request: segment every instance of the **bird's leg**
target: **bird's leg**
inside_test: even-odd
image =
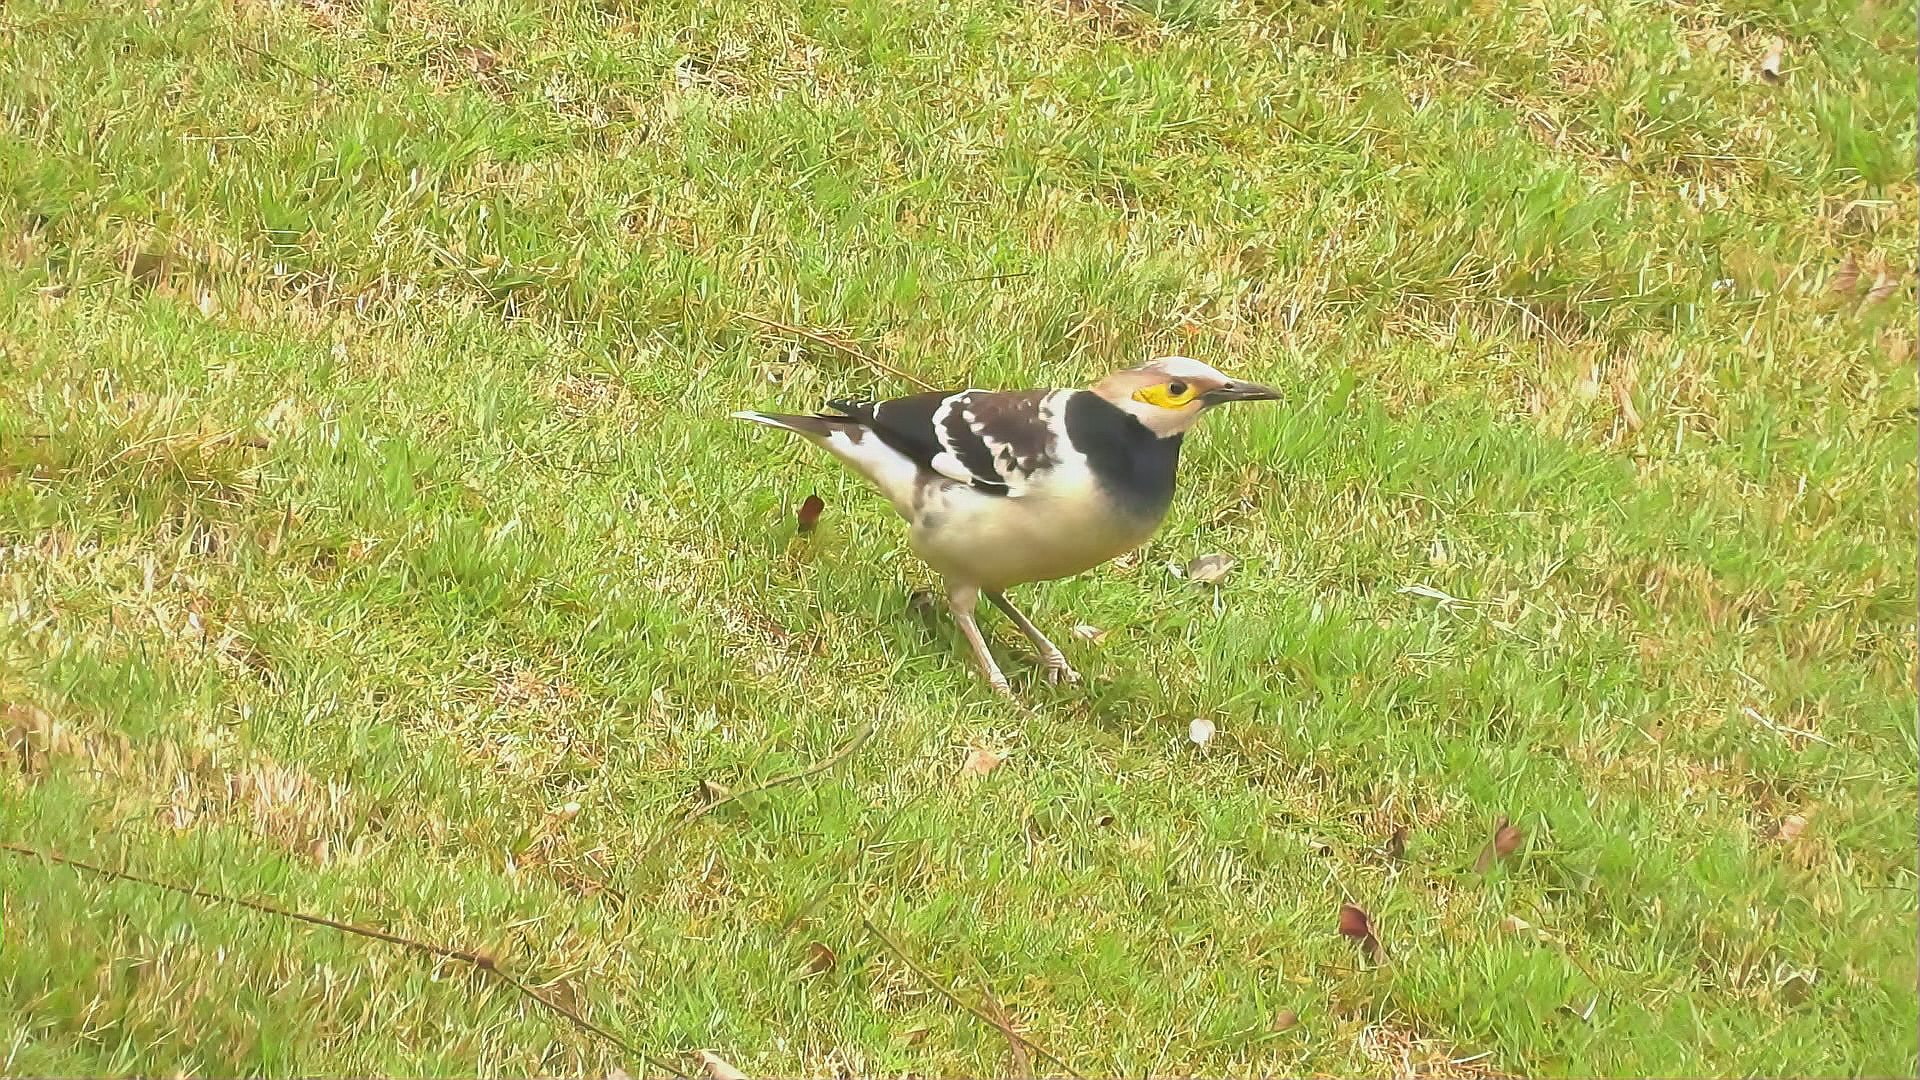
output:
[[[986,592],[988,599],[1005,613],[1025,635],[1040,653],[1047,667],[1046,677],[1050,683],[1067,682],[1076,684],[1081,678],[1070,666],[1061,650],[1044,635],[1030,619],[1009,602],[1003,592]]]
[[[966,638],[973,652],[975,660],[995,692],[1007,697],[1012,697],[1010,685],[989,651],[974,617],[974,612],[980,592],[976,586],[948,584],[948,605],[952,616]]]

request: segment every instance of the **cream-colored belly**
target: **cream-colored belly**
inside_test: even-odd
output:
[[[952,484],[925,501],[908,532],[911,546],[935,571],[954,580],[994,592],[1020,583],[1070,577],[1142,545],[1160,522],[1123,513],[1103,498],[1082,496],[1066,498],[1040,493],[1010,497],[989,495]]]

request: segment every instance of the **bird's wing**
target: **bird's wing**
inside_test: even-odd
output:
[[[872,405],[845,401],[830,402],[831,407],[871,429],[884,443],[915,461],[920,467],[990,494],[1020,495],[1037,475],[1058,464],[1064,437],[1062,391],[1040,390],[998,392],[969,389],[953,392],[921,393]]]

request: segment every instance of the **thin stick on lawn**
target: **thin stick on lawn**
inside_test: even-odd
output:
[[[642,860],[650,857],[670,837],[696,820],[731,802],[827,771],[843,761],[862,745],[873,734],[874,724],[870,722],[863,725],[845,743],[826,758],[803,769],[776,777],[765,782],[731,793],[690,810],[684,810],[670,820],[642,849]]]
[[[989,978],[975,963],[984,1007],[1004,1033],[1013,1031],[1010,1015],[994,993]],[[1034,1080],[1035,1074],[1030,1057],[1021,1041],[1009,1034],[1007,1039],[1014,1067],[1013,1071],[1018,1080]]]
[[[236,38],[232,43],[242,51],[263,59],[289,72],[311,80],[324,89],[334,89],[334,84],[330,79],[288,61],[266,49],[254,46]]]
[[[1029,270],[1016,271],[956,278],[934,283],[938,286],[947,286],[965,283],[986,282],[994,282],[1021,278],[1032,275],[1035,271]]]
[[[929,391],[939,389],[934,385],[897,367],[876,358],[854,346],[820,333],[770,319],[745,311],[736,311],[739,316],[767,327],[795,335],[836,350],[860,360],[876,370],[889,374]]]
[[[1058,1066],[1077,1080],[1087,1079],[1063,1059],[1015,1030],[980,1008],[965,1001],[956,992],[918,964],[868,916],[863,914],[862,923],[867,931],[926,984],[947,1000],[997,1029],[1008,1039],[1021,1045]]]
[[[382,930],[292,910],[257,901],[150,878],[82,860],[11,843],[0,843],[0,850],[21,857],[36,858],[112,880],[138,884],[214,902],[232,905],[273,916],[328,928],[347,934],[375,940],[435,957],[467,964],[512,988],[556,1015],[562,1016],[582,1030],[647,1063],[683,1078],[687,1074],[643,1053],[622,1038],[536,990],[498,966],[497,961],[487,953],[411,939]]]

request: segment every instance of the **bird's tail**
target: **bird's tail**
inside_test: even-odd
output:
[[[918,485],[918,468],[912,459],[889,446],[881,438],[869,438],[870,428],[858,417],[831,414],[797,415],[741,411],[730,414],[735,418],[797,433],[836,456],[882,491],[904,517],[912,513],[913,497]]]

